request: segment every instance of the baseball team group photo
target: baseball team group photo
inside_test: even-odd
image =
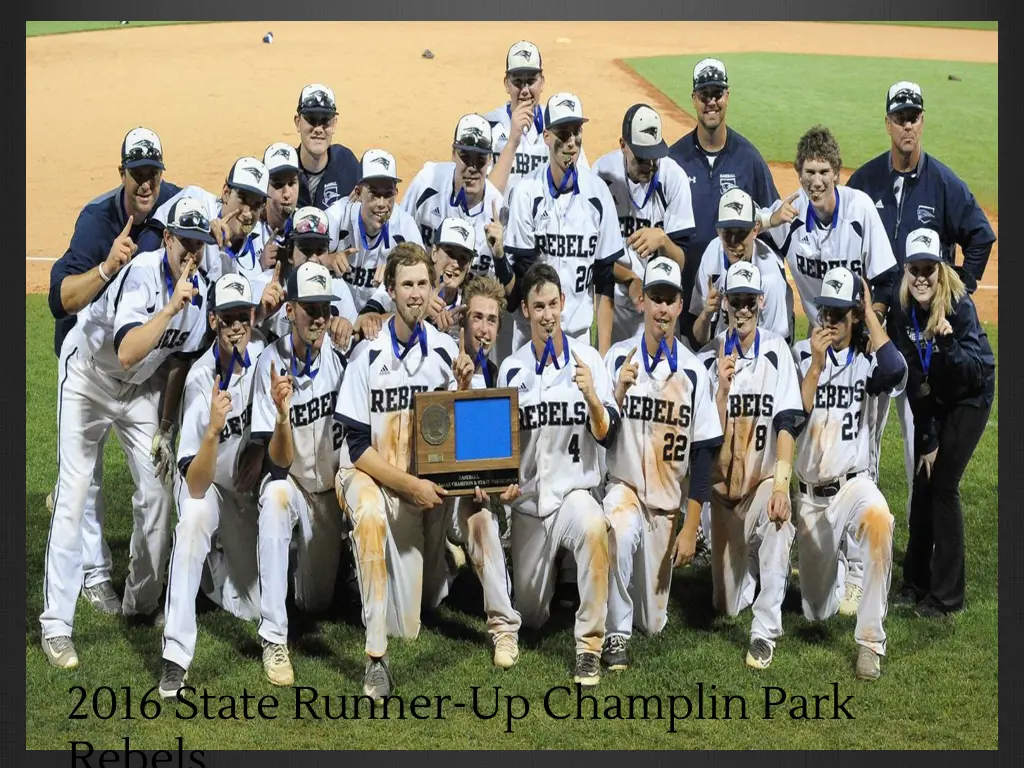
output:
[[[26,435],[26,707],[28,748],[149,749],[623,749],[977,749],[997,746],[998,369],[997,34],[995,22],[625,24],[595,23],[255,23],[27,23],[28,196]],[[46,119],[49,108],[109,79],[110,94],[83,102],[71,133]],[[309,60],[311,34],[346,40],[344,61]],[[395,54],[385,63],[372,41],[384,34]],[[273,715],[248,711],[254,700],[273,702]],[[159,47],[187,54],[154,60]]]

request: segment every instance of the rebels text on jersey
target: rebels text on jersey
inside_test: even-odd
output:
[[[418,225],[408,213],[398,206],[394,209],[391,217],[376,236],[367,236],[361,215],[362,202],[354,202],[344,199],[332,204],[327,210],[330,240],[329,251],[334,252],[354,248],[358,250],[347,258],[351,269],[342,276],[350,288],[357,312],[361,311],[374,293],[375,287],[373,280],[378,266],[385,262],[392,247],[401,242],[412,242],[422,246],[423,242]]]
[[[875,408],[872,401],[883,393],[893,398],[901,395],[906,386],[906,367],[901,381],[891,390],[885,391],[880,379],[877,359],[874,355],[855,352],[851,347],[837,353],[829,346],[815,394],[814,404],[797,444],[797,455],[794,468],[798,478],[809,484],[829,483],[850,473],[866,472],[870,470],[872,431],[869,423]],[[802,340],[794,346],[793,353],[801,377],[805,377],[812,361],[811,340]]]
[[[271,394],[271,365],[279,374],[291,375],[293,391],[290,412],[290,421],[294,446],[292,463],[287,472],[298,485],[312,494],[333,490],[344,433],[342,426],[331,418],[336,410],[339,391],[347,364],[346,356],[334,347],[328,334],[324,338],[318,355],[307,372],[305,358],[294,355],[292,337],[291,332],[266,348],[257,362],[252,391],[252,439],[269,443],[276,427],[277,409]]]
[[[424,335],[412,342],[408,348],[396,338],[392,316],[375,340],[362,342],[356,349],[341,389],[340,404],[334,419],[344,424],[349,435],[343,459],[346,465],[353,465],[367,447],[372,447],[387,462],[406,473],[411,466],[414,448],[413,404],[415,393],[439,390],[455,390],[458,385],[451,368],[459,353],[457,342],[427,323],[419,323]]]
[[[611,479],[623,482],[634,489],[639,499],[647,508],[659,510],[679,510],[684,502],[681,483],[689,472],[691,451],[703,447],[721,444],[722,429],[710,390],[707,371],[698,358],[676,338],[675,343],[675,360],[656,355],[657,361],[648,357],[642,329],[637,335],[612,346],[604,358],[612,383],[616,381],[629,353],[633,351],[632,363],[638,365],[637,381],[626,391],[620,411],[621,421],[620,432],[607,452],[607,466]]]
[[[502,363],[498,376],[500,386],[518,388],[521,496],[513,505],[516,510],[544,518],[557,511],[566,495],[576,489],[590,490],[600,484],[599,444],[592,434],[588,408],[583,395],[573,380],[576,366],[572,354],[576,354],[591,370],[596,393],[608,410],[610,421],[609,434],[613,439],[619,417],[610,376],[598,352],[588,344],[563,337],[563,354],[556,364],[547,364],[539,375],[532,342],[528,342]]]
[[[191,357],[202,348],[207,327],[206,308],[207,282],[198,270],[192,284],[199,290],[192,302],[172,318],[155,346],[144,358],[125,371],[118,357],[118,349],[125,335],[132,329],[146,324],[167,304],[173,294],[175,284],[166,261],[166,250],[162,249],[137,255],[121,270],[104,293],[79,314],[79,323],[85,348],[92,357],[98,370],[114,379],[133,384],[144,383],[171,355]]]
[[[233,491],[238,459],[250,433],[252,385],[257,368],[256,364],[265,347],[264,340],[254,333],[247,346],[240,354],[249,363],[240,373],[236,372],[226,375],[221,368],[217,341],[194,363],[187,376],[185,386],[182,424],[177,454],[177,461],[182,478],[186,476],[190,464],[199,451],[210,422],[211,397],[215,378],[220,375],[220,385],[228,391],[232,400],[232,406],[218,439],[216,466],[213,482],[219,486]]]
[[[731,501],[738,501],[753,492],[761,481],[773,475],[776,458],[776,433],[785,425],[797,434],[805,416],[803,409],[798,377],[791,350],[782,337],[764,329],[757,329],[754,343],[746,353],[738,352],[733,380],[729,390],[723,445],[712,473],[713,490],[719,496]],[[698,355],[708,371],[713,401],[719,386],[717,356],[727,332],[723,332],[711,340]]]

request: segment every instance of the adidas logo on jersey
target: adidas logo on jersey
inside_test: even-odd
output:
[[[431,215],[440,216],[441,214],[439,207],[435,207],[431,212]]]
[[[391,372],[386,364],[383,364],[379,372],[379,375],[383,376],[387,375]]]
[[[538,221],[545,220],[549,219],[549,215],[547,211],[543,211],[538,218]]]
[[[528,391],[524,381],[519,386],[519,391],[524,393]]]

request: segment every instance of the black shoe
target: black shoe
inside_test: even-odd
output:
[[[904,585],[897,595],[892,601],[894,605],[905,607],[914,607],[919,601],[921,596],[916,589],[908,585]]]
[[[590,687],[598,685],[600,678],[600,658],[596,653],[585,652],[576,654],[576,666],[574,676],[574,682],[586,687]]]
[[[947,616],[948,612],[932,600],[926,598],[916,605],[914,612],[918,618],[932,619],[940,619]]]
[[[159,693],[161,697],[166,700],[175,698],[182,687],[187,676],[186,670],[174,662],[165,660],[162,674],[159,686]]]
[[[622,635],[615,634],[607,636],[604,642],[601,660],[610,671],[620,671],[628,669],[630,665],[627,649],[626,639]]]

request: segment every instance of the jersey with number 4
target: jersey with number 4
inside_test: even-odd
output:
[[[675,371],[670,360],[662,356],[655,362],[648,355],[645,360],[644,333],[642,329],[637,335],[612,346],[604,358],[614,388],[628,355],[633,351],[631,363],[639,366],[636,381],[626,392],[620,409],[621,423],[620,432],[607,453],[607,466],[611,479],[621,481],[633,488],[641,502],[648,508],[659,510],[679,510],[684,502],[681,483],[689,472],[691,450],[718,444],[722,441],[722,429],[710,390],[707,371],[698,358],[676,338],[675,343]]]
[[[874,355],[855,352],[850,347],[837,353],[829,346],[815,394],[814,404],[797,444],[797,455],[794,468],[798,478],[809,484],[825,484],[855,472],[866,472],[871,468],[872,432],[869,422],[875,409],[872,401],[884,392],[878,376],[877,360]],[[794,345],[793,352],[802,379],[812,364],[811,340],[803,340]],[[893,397],[900,395],[906,387],[906,368],[902,380],[894,389],[883,393]]]
[[[305,356],[294,355],[292,333],[266,347],[257,364],[252,391],[252,438],[265,441],[268,447],[277,425],[277,407],[273,400],[271,366],[281,375],[292,375],[293,387],[290,413],[293,442],[293,460],[289,473],[293,480],[310,494],[333,491],[344,434],[343,427],[332,418],[337,406],[338,395],[348,362],[345,356],[333,346],[329,335],[324,337],[319,353],[307,372]]]
[[[454,189],[455,162],[427,162],[412,181],[403,198],[401,208],[414,219],[420,231],[423,245],[428,248],[432,245],[435,232],[445,218],[461,218],[474,228],[477,255],[470,267],[470,271],[483,275],[494,276],[493,261],[494,256],[487,242],[485,228],[493,219],[493,209],[502,209],[504,202],[502,194],[490,181],[486,181],[483,201],[472,208],[464,207],[457,198],[458,191]]]
[[[521,496],[513,506],[517,509],[544,518],[557,511],[566,495],[574,490],[596,488],[601,482],[598,443],[590,430],[589,412],[584,396],[574,381],[576,365],[571,353],[576,354],[590,368],[596,393],[609,411],[610,418],[617,413],[611,379],[598,351],[586,343],[565,338],[563,342],[563,356],[554,364],[547,364],[539,375],[532,342],[528,342],[500,364],[498,378],[499,386],[518,389]]]
[[[732,501],[739,501],[754,491],[759,483],[773,475],[776,458],[777,425],[789,417],[801,422],[804,415],[796,367],[791,351],[782,337],[764,329],[757,329],[755,341],[746,353],[739,351],[729,392],[723,432],[724,438],[718,461],[712,473],[713,490],[720,496]],[[698,354],[708,371],[713,401],[719,388],[718,353],[726,331],[711,340]]]
[[[361,219],[362,202],[354,202],[344,199],[331,204],[326,211],[329,224],[330,243],[329,248],[331,252],[357,248],[348,258],[350,270],[342,276],[350,288],[357,312],[361,311],[373,294],[375,287],[373,280],[379,265],[385,262],[392,247],[403,242],[412,242],[422,246],[423,242],[418,226],[411,216],[400,207],[395,207],[390,218],[376,235],[371,237],[365,233]]]
[[[206,432],[210,424],[210,413],[214,381],[219,375],[221,387],[227,382],[226,390],[231,397],[232,406],[218,437],[215,474],[213,482],[219,486],[233,490],[238,460],[250,433],[251,421],[251,393],[258,360],[265,347],[265,341],[255,332],[241,356],[248,356],[249,365],[240,372],[233,371],[229,379],[220,365],[219,347],[216,342],[191,367],[185,382],[182,424],[177,454],[177,461],[182,477],[186,476],[190,464],[199,452]]]

